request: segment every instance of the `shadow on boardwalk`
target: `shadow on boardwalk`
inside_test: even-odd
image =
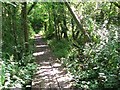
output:
[[[72,85],[73,84],[71,75],[70,75],[66,72],[65,68],[62,67],[60,63],[57,59],[58,58],[55,58],[50,50],[50,49],[47,44],[48,43],[44,42],[42,37],[38,35],[35,36],[36,42],[36,52],[32,54],[36,57],[36,61],[38,65],[37,70],[37,71],[34,76],[32,83],[32,89],[34,90],[36,88],[41,88],[36,90],[40,90],[49,89],[47,88],[54,90],[52,89],[57,90],[63,90],[63,88],[68,88],[70,89]]]

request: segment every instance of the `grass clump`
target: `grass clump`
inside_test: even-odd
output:
[[[52,50],[54,55],[59,58],[66,57],[67,57],[68,54],[70,50],[70,42],[66,41],[68,40],[63,39],[59,40],[54,39],[52,40],[48,40],[48,44],[49,44]]]

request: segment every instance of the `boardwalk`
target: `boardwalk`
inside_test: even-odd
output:
[[[36,61],[38,65],[37,70],[37,71],[34,76],[32,83],[32,89],[34,90],[35,88],[41,90],[50,89],[54,90],[52,89],[59,90],[63,90],[63,88],[69,88],[69,90],[72,85],[72,79],[71,75],[66,72],[65,67],[64,69],[62,65],[61,67],[61,64],[57,58],[55,58],[50,50],[50,49],[46,43],[46,42],[43,41],[42,37],[41,37],[38,35],[35,36],[36,40],[36,49],[35,53],[32,54],[36,57]]]

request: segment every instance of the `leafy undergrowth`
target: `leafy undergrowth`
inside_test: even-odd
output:
[[[49,44],[55,56],[59,57],[57,58],[67,57],[68,54],[70,50],[70,42],[66,41],[68,40],[63,39],[59,41],[55,39],[51,40],[48,40],[48,44]]]
[[[120,82],[119,83],[120,78],[119,69],[119,58],[120,58],[118,54],[117,48],[118,48],[117,42],[113,41],[111,41],[103,48],[105,49],[100,49],[100,50],[96,52],[97,51],[91,50],[90,56],[91,55],[89,58],[85,58],[83,62],[81,59],[83,58],[79,58],[71,55],[71,56],[67,58],[63,58],[61,59],[64,66],[65,65],[67,67],[68,71],[72,74],[74,79],[76,83],[75,86],[79,88],[81,88],[93,90],[99,89],[102,90],[107,88],[111,89],[110,88],[117,90],[120,88],[119,86]]]
[[[23,58],[18,62],[14,61],[13,55],[12,57],[11,55],[8,59],[4,59],[2,67],[2,73],[5,73],[1,75],[5,75],[1,77],[3,78],[2,80],[2,84],[4,84],[3,88],[7,88],[14,87],[12,88],[16,87],[21,88],[27,85],[31,85],[32,75],[33,77],[33,71],[35,70],[36,66],[36,65],[33,61],[35,60],[31,57],[34,57],[31,55],[27,55],[29,56],[23,56]],[[25,61],[26,61],[26,65],[25,63],[23,64],[21,64]]]
[[[99,89],[102,90],[107,88],[116,90],[120,89],[120,65],[119,67],[120,61],[119,50],[119,45],[115,33],[112,37],[111,33],[109,39],[108,37],[108,42],[106,42],[103,40],[101,40],[101,43],[91,45],[91,43],[88,43],[84,46],[83,51],[80,55],[79,52],[80,49],[74,48],[69,53],[67,58],[63,58],[61,59],[64,66],[66,66],[69,72],[72,74],[74,79],[76,83],[75,86],[79,88],[81,88],[93,90]],[[113,35],[113,32],[112,33]]]
[[[31,45],[30,46],[31,49],[30,49],[28,53],[22,53],[22,52],[17,55],[19,55],[18,58],[17,57],[16,59],[14,54],[11,55],[5,52],[2,53],[2,60],[0,62],[1,65],[0,70],[1,75],[0,76],[0,89],[14,88],[18,87],[16,88],[23,88],[27,86],[27,85],[31,85],[33,75],[35,71],[37,66],[35,62],[34,61],[35,59],[32,54],[33,52],[33,47],[34,47],[33,45],[34,41],[32,40],[30,40]],[[18,49],[18,52],[20,52],[20,49]]]
[[[95,44],[97,43],[86,43],[84,47],[80,49],[73,46],[72,45],[71,43],[64,39],[60,41],[54,40],[56,39],[48,40],[48,44],[49,43],[52,49],[54,54],[58,57],[59,57],[62,63],[72,75],[74,80],[76,82],[74,86],[78,88],[86,89],[90,90],[94,90],[98,89],[101,90],[106,89],[110,89],[119,90],[120,88],[120,68],[119,63],[120,65],[120,58],[118,49],[119,47],[116,35],[113,35],[112,37],[111,33],[109,38],[108,36],[108,42],[106,42],[103,40],[100,41],[102,42]],[[79,51],[82,49],[83,50],[81,53],[81,55]],[[114,33],[113,31],[112,34]]]

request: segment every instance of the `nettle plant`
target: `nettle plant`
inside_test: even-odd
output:
[[[79,53],[76,48],[71,49],[71,51],[68,55],[68,58],[66,59],[61,59],[64,66],[65,65],[68,69],[68,70],[73,76],[76,82],[75,86],[79,88],[92,89],[92,90],[98,88],[102,89],[105,88],[120,88],[119,86],[120,76],[120,66],[119,68],[120,62],[120,58],[118,48],[119,48],[118,41],[118,34],[117,27],[111,25],[108,31],[105,27],[101,27],[97,30],[92,32],[93,38],[95,34],[98,38],[94,41],[93,39],[93,42],[87,43],[85,45],[82,49],[83,49],[82,55],[79,55]],[[98,42],[94,42],[97,40],[98,40]],[[106,21],[105,22],[106,24]]]
[[[86,58],[85,58],[83,62],[80,62],[81,66],[82,64],[82,69],[78,71],[80,73],[77,75],[75,75],[76,80],[77,84],[78,87],[85,88],[89,88],[93,89],[98,88],[119,88],[119,82],[120,78],[119,69],[120,68],[119,66],[120,60],[119,62],[120,56],[117,54],[119,54],[118,49],[119,48],[118,43],[118,35],[117,30],[114,29],[112,32],[112,30],[107,33],[105,37],[105,31],[103,38],[101,34],[101,42],[98,44],[89,45],[90,43],[86,45],[86,47],[84,49],[84,55],[88,57]]]
[[[33,59],[32,55],[25,56],[25,58],[23,58],[20,60],[18,60],[22,62],[23,61],[27,63],[21,65],[21,63],[14,60],[14,56],[12,55],[13,56],[8,56],[8,58],[3,58],[2,71],[1,69],[2,73],[1,76],[1,80],[2,88],[9,88],[16,87],[21,88],[25,85],[30,84],[32,79],[33,74],[36,68],[36,64],[34,62],[34,57]]]

